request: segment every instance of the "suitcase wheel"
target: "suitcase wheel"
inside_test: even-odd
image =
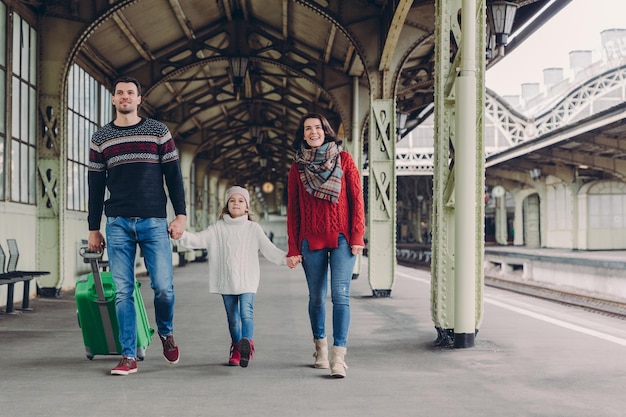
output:
[[[94,358],[94,353],[93,355],[88,347],[85,347],[85,350],[86,356],[89,360],[93,360]]]
[[[139,361],[143,361],[145,358],[146,348],[144,347],[137,347],[137,358]]]

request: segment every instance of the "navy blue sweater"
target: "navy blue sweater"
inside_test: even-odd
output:
[[[140,122],[133,126],[123,127],[115,126],[112,121],[94,133],[90,143],[88,174],[89,193],[88,212],[89,230],[99,230],[103,209],[107,217],[116,217],[165,218],[167,200],[163,180],[165,178],[169,195],[176,215],[186,214],[183,182],[178,153],[173,139],[166,125],[156,120],[143,118]],[[104,201],[105,187],[110,191],[110,198]]]

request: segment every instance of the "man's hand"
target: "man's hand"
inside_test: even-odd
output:
[[[175,219],[169,224],[168,228],[168,232],[171,238],[175,240],[180,239],[185,229],[186,221],[186,215],[177,215]]]
[[[99,230],[94,230],[89,232],[88,241],[88,250],[91,252],[102,252],[105,246],[105,240],[103,236]]]

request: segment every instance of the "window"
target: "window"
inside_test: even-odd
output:
[[[88,189],[87,178],[87,171],[90,139],[95,131],[113,118],[110,92],[78,65],[73,65],[70,70],[68,82],[68,114],[67,169],[67,209],[87,212]]]
[[[18,13],[13,13],[13,20],[12,43],[13,51],[11,67],[12,72],[11,85],[11,144],[10,148],[11,174],[10,195],[12,201],[30,204],[36,204],[36,171],[37,167],[36,154],[36,124],[37,110],[36,80],[37,33]]]

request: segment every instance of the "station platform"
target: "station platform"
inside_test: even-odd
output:
[[[109,375],[110,369],[118,363],[118,356],[98,356],[89,361],[85,356],[72,293],[64,293],[60,299],[32,299],[33,311],[0,316],[0,403],[3,416],[133,416],[299,416],[367,417],[372,416],[512,416],[623,417],[626,404],[623,388],[626,384],[626,321],[491,288],[484,289],[484,318],[472,349],[435,348],[436,333],[430,314],[430,272],[397,266],[396,279],[390,298],[372,298],[364,261],[359,278],[352,281],[352,321],[346,361],[349,367],[346,379],[329,379],[327,370],[312,369],[314,347],[307,317],[307,290],[302,269],[276,266],[261,258],[262,280],[255,307],[255,331],[256,355],[248,368],[226,366],[230,341],[221,297],[207,293],[206,263],[191,263],[175,270],[176,309],[175,338],[181,349],[180,363],[171,366],[162,358],[160,341],[154,338],[137,374],[124,377]],[[146,277],[141,277],[149,318],[153,321],[152,294]]]

